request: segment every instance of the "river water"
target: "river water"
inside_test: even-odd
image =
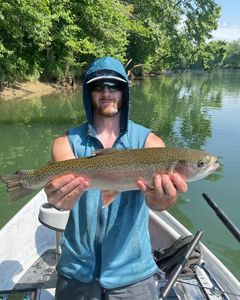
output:
[[[240,71],[225,71],[212,74],[192,73],[161,77],[148,79],[141,82],[134,83],[131,89],[131,119],[150,128],[165,141],[168,146],[179,146],[205,150],[218,155],[221,166],[216,172],[205,179],[189,184],[188,192],[180,195],[177,205],[169,211],[190,230],[194,233],[201,228],[205,230],[202,240],[230,269],[240,280],[240,246],[234,238],[219,220],[200,195],[205,192],[215,200],[236,225],[240,228],[240,185],[239,181],[240,153]],[[57,136],[64,133],[66,129],[84,121],[85,117],[83,112],[81,90],[72,92],[63,92],[50,95],[28,99],[0,100],[0,174],[12,173],[16,170],[34,168],[46,164],[50,159],[50,152],[52,140]],[[31,197],[13,203],[7,202],[3,184],[0,182],[0,229]]]

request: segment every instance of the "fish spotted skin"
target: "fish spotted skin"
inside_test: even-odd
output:
[[[120,191],[135,190],[139,188],[136,183],[138,179],[143,179],[150,187],[152,184],[152,179],[157,173],[164,174],[169,174],[176,172],[183,176],[187,181],[191,181],[201,179],[207,176],[218,168],[217,157],[209,153],[203,151],[186,148],[148,148],[120,150],[110,149],[97,150],[92,156],[56,162],[50,164],[40,168],[32,170],[20,171],[14,174],[2,176],[3,181],[7,184],[9,193],[12,194],[12,199],[16,199],[23,196],[16,191],[24,188],[29,193],[33,190],[43,187],[51,180],[66,174],[76,174],[88,179],[90,184],[88,189],[98,189],[104,191]]]

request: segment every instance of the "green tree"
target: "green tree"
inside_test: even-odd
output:
[[[51,77],[61,78],[69,74],[77,76],[82,73],[87,63],[95,57],[106,55],[111,55],[123,59],[127,42],[127,31],[130,26],[129,15],[131,7],[124,5],[118,1],[101,0],[93,1],[87,0],[83,1],[59,0],[52,0],[51,6],[52,20],[52,26],[50,32],[52,38],[52,42],[45,50],[46,54],[45,65],[45,74],[48,78]]]
[[[224,63],[224,67],[229,68],[240,68],[240,40],[236,40],[238,41],[233,41],[228,43],[227,48],[227,54]]]
[[[49,0],[43,0],[39,1],[35,0],[2,0],[0,10],[1,10],[0,21],[0,65],[1,69],[0,74],[6,80],[24,79],[28,76],[35,75],[38,77],[42,70],[40,60],[41,62],[40,51],[47,45],[51,39],[49,33],[49,29],[51,26],[51,16],[49,8]]]
[[[197,60],[195,64],[198,68],[201,68],[205,70],[211,71],[215,68],[218,68],[222,66],[225,58],[227,54],[227,43],[224,41],[211,41],[205,45],[203,45],[198,48],[197,55]]]
[[[140,64],[139,71],[157,71],[167,69],[184,69],[198,66],[209,69],[216,65],[220,65],[221,60],[224,56],[224,44],[208,41],[211,31],[217,28],[217,20],[220,14],[220,7],[212,0],[168,0],[154,0],[150,1],[142,0],[94,0],[1,0],[0,11],[0,83],[4,83],[19,80],[40,79],[63,81],[67,78],[79,77],[83,73],[86,66],[92,59],[105,55],[111,55],[125,62],[132,60],[130,67]]]
[[[150,70],[187,68],[193,65],[199,58],[200,53],[198,51],[199,47],[204,48],[211,36],[211,32],[217,28],[217,21],[220,15],[220,7],[216,4],[214,0],[197,0],[191,1],[187,0],[173,1],[155,0],[150,2],[143,0],[126,1],[134,6],[134,10],[133,14],[135,19],[140,19],[146,31],[142,32],[136,32],[130,33],[128,52],[128,57],[133,58],[133,64],[143,63],[145,68]]]

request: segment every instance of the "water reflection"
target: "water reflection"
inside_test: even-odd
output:
[[[201,149],[209,138],[211,138],[211,117],[208,112],[209,109],[216,108],[221,108],[221,90],[217,89],[216,86],[212,85],[210,79],[200,76],[193,78],[189,74],[170,77],[164,77],[154,80],[149,80],[143,84],[134,85],[132,93],[134,100],[132,114],[132,118],[139,121],[145,125],[151,127],[153,131],[162,137],[168,145],[183,146],[192,148]]]
[[[69,91],[68,94],[66,92],[61,94],[58,93],[54,95],[48,96],[34,97],[26,100],[22,99],[17,99],[10,101],[4,101],[0,102],[0,124],[15,124],[15,123],[28,125],[26,124],[44,124],[48,125],[55,124],[76,124],[83,121],[85,117],[82,107],[82,100],[81,91],[77,92]]]

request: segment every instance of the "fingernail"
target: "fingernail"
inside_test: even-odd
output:
[[[78,177],[74,180],[76,180],[76,182],[80,184],[83,183],[84,179],[82,177]]]
[[[78,179],[78,183],[81,184],[88,185],[89,184],[88,180],[84,179],[86,178],[80,177]]]

